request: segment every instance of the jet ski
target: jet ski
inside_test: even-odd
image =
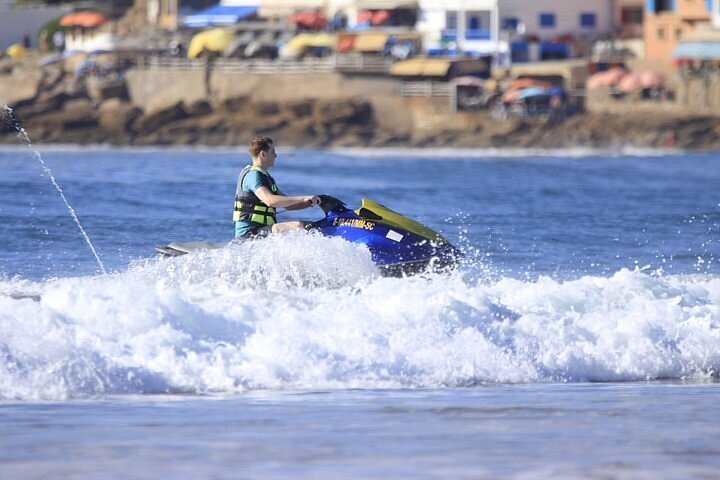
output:
[[[366,245],[370,251],[373,261],[380,269],[383,275],[390,276],[409,275],[425,271],[445,271],[453,268],[462,257],[462,253],[437,232],[374,201],[363,198],[359,209],[352,211],[343,201],[328,195],[320,195],[321,202],[319,206],[325,212],[325,217],[307,225],[306,230],[317,231],[326,236],[335,236],[343,238],[347,241]],[[222,248],[225,244],[206,242],[194,242],[190,243],[173,243],[163,246],[156,247],[156,251],[166,256],[176,256],[185,254],[198,249]]]

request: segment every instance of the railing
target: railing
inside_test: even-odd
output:
[[[449,97],[451,94],[451,90],[453,85],[447,82],[423,81],[405,81],[400,84],[400,95],[405,97],[410,96],[439,97]]]
[[[491,33],[489,29],[467,29],[464,31],[465,35],[465,40],[491,40]],[[458,30],[454,29],[446,29],[442,31],[441,36],[444,41],[457,41],[458,37]]]
[[[371,73],[388,73],[390,66],[394,63],[392,58],[376,55],[366,55],[355,52],[356,53],[338,54],[335,58],[336,69],[342,71],[366,72]]]
[[[335,61],[333,57],[323,58],[310,58],[297,61],[293,60],[237,59],[218,59],[213,61],[208,65],[208,61],[201,59],[193,60],[168,57],[150,57],[138,60],[138,66],[149,69],[196,70],[202,70],[209,67],[215,70],[260,74],[275,74],[279,73],[298,74],[334,72],[335,68]]]

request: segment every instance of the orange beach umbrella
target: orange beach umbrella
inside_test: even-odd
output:
[[[83,11],[79,12],[75,12],[67,14],[60,18],[59,24],[64,27],[72,27],[77,26],[90,28],[99,26],[107,22],[107,17],[100,13],[92,11]]]

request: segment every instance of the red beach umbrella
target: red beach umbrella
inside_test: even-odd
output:
[[[640,75],[634,74],[626,74],[619,83],[618,88],[622,91],[628,93],[636,91],[642,88],[642,84],[641,80]]]
[[[99,26],[107,22],[108,20],[106,16],[100,13],[92,11],[82,11],[80,12],[75,12],[62,16],[59,21],[59,24],[64,27],[73,27],[77,26],[89,28]]]
[[[656,72],[648,71],[640,73],[640,81],[642,88],[653,88],[658,87],[664,84],[664,77],[660,74]]]

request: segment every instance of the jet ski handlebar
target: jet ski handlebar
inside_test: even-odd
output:
[[[340,200],[330,195],[323,194],[318,196],[321,201],[319,207],[323,210],[326,216],[333,211],[340,211],[347,210],[346,204]]]

